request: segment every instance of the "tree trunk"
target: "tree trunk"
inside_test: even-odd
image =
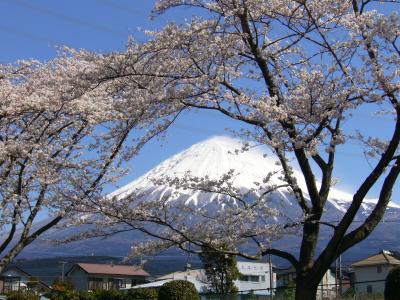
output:
[[[316,300],[316,297],[318,288],[318,284],[310,284],[305,281],[297,280],[296,285],[295,300]]]
[[[14,259],[23,249],[26,245],[25,243],[20,241],[7,253],[1,258],[0,263],[0,273],[4,271],[4,270]]]

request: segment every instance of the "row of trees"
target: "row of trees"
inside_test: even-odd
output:
[[[131,41],[125,52],[103,55],[82,51],[71,51],[48,63],[25,62],[1,68],[1,153],[0,157],[2,225],[9,232],[0,249],[3,256],[1,266],[5,265],[35,238],[74,210],[107,214],[106,225],[120,224],[158,238],[135,248],[136,252],[155,251],[174,246],[195,253],[204,249],[256,259],[268,254],[280,256],[292,264],[297,273],[296,299],[314,299],[319,282],[333,261],[346,250],[368,237],[383,217],[400,171],[399,145],[400,141],[399,67],[400,55],[398,40],[400,29],[397,13],[388,13],[399,1],[343,0],[158,0],[154,10],[154,14],[161,14],[170,9],[182,6],[194,8],[202,14],[183,26],[172,22],[159,31],[152,32],[147,42],[140,44]],[[101,186],[113,180],[122,159],[129,159],[150,139],[166,129],[183,109],[214,110],[243,124],[245,129],[240,133],[246,138],[269,147],[278,161],[283,185],[268,184],[272,175],[266,170],[265,181],[249,203],[249,192],[233,188],[230,173],[217,181],[206,178],[163,178],[160,182],[175,186],[208,192],[218,192],[227,196],[228,209],[210,214],[201,210],[196,211],[163,198],[140,201],[142,195],[131,195],[126,199],[110,199],[102,195]],[[372,158],[371,168],[355,189],[350,206],[338,224],[323,222],[323,213],[332,187],[338,147],[356,137]],[[284,225],[271,223],[276,212],[268,207],[268,194],[284,188],[295,197],[304,217],[294,225],[302,234],[299,256],[269,246],[270,240],[283,232]],[[357,111],[366,109],[373,113],[389,115],[392,121],[387,140],[362,132],[362,124],[358,124],[359,132],[354,133],[345,125]],[[379,190],[378,201],[363,222],[349,229],[366,196],[373,188]],[[51,222],[31,230],[33,221],[43,206],[49,207],[55,216]],[[315,252],[322,225],[332,229],[332,235],[320,253]],[[239,244],[252,243],[259,249],[254,253],[249,253]],[[294,168],[299,168],[306,187],[299,185]],[[220,249],[221,241],[234,250]],[[192,225],[188,219],[202,221]]]

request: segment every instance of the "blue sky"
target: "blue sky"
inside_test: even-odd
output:
[[[191,16],[192,12],[183,10],[176,10],[151,21],[149,17],[154,0],[70,0],[66,1],[36,0],[0,0],[0,63],[7,63],[13,62],[19,59],[32,59],[45,60],[50,59],[56,55],[56,45],[67,45],[71,47],[103,52],[123,50],[129,35],[133,35],[138,40],[145,40],[139,29],[153,29],[160,28],[168,20],[182,20]],[[133,160],[131,174],[121,180],[120,185],[127,183],[155,166],[161,161],[199,141],[215,135],[227,134],[225,128],[239,128],[239,124],[225,118],[216,113],[204,112],[196,112],[183,115],[168,133],[166,138],[162,143],[155,141],[146,146],[143,150],[141,155]],[[362,155],[353,144],[339,149],[338,163],[335,176],[341,178],[338,187],[348,191],[354,191],[355,187],[364,177],[366,171],[371,170],[370,166]],[[351,122],[346,125],[350,128],[359,128],[381,135],[389,135],[391,123],[389,117],[380,117],[372,116],[368,110],[360,114]],[[396,185],[393,198],[400,202],[400,184]],[[376,196],[378,191],[374,190],[369,196]]]

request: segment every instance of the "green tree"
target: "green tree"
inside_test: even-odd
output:
[[[158,298],[158,294],[156,290],[155,289],[151,289],[140,288],[136,289],[130,289],[127,293],[124,299],[127,300],[144,299],[155,300]]]
[[[7,299],[12,300],[39,300],[39,296],[35,294],[35,293],[31,291],[25,292],[17,291],[19,292],[12,292],[7,295]]]
[[[237,263],[236,256],[228,254],[224,254],[223,251],[231,250],[227,245],[223,245],[219,247],[220,251],[216,251],[209,247],[205,246],[202,247],[202,251],[199,255],[204,267],[208,283],[212,292],[219,294],[237,294],[237,289],[234,283],[234,280],[238,279],[240,274],[237,268]]]
[[[183,280],[176,280],[172,281],[166,283],[160,288],[158,296],[158,300],[201,300],[194,286],[191,282]]]
[[[283,299],[288,300],[294,299],[295,297],[295,292],[296,286],[294,281],[290,279],[287,285],[282,292]]]
[[[96,300],[122,300],[124,299],[124,295],[121,291],[112,289],[114,290],[97,290],[93,291],[93,295]]]

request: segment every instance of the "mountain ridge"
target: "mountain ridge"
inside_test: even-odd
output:
[[[196,144],[164,161],[139,178],[110,194],[109,198],[115,201],[136,192],[154,197],[160,197],[176,190],[173,186],[155,186],[153,179],[162,176],[186,176],[189,170],[191,176],[217,178],[234,169],[237,173],[233,179],[235,186],[239,188],[251,188],[255,182],[262,182],[269,171],[278,172],[279,168],[268,151],[253,144],[244,145],[242,141],[228,137],[217,136]],[[24,256],[36,252],[60,254],[65,251],[66,255],[73,253],[103,255],[126,255],[129,251],[131,245],[144,239],[143,234],[132,232],[113,236],[108,239],[95,239],[80,241],[65,245],[52,246],[36,241],[24,251]],[[399,249],[399,243],[395,237],[396,233],[400,234],[399,226],[391,226],[393,220],[400,220],[400,207],[397,203],[391,202],[385,216],[386,223],[381,224],[369,239],[355,247],[356,251],[360,251],[360,247],[366,247],[380,251],[379,247],[390,248],[394,250]],[[352,194],[333,188],[330,194],[323,217],[325,221],[335,222],[346,212],[351,202]],[[293,196],[289,192],[281,191],[275,196],[281,200],[273,200],[271,203],[295,219],[301,217],[301,212]],[[180,198],[192,205],[204,206],[214,202],[218,203],[219,196],[201,193],[192,193],[188,191],[180,191]],[[288,236],[276,242],[276,246],[291,252],[297,252],[299,237]],[[363,206],[355,218],[354,227],[361,222],[376,203],[376,199],[365,199]],[[51,239],[66,236],[68,232],[74,232],[75,228],[54,228],[44,235],[42,239]],[[329,239],[330,229],[323,228],[320,247]],[[294,170],[300,186],[304,188],[305,184],[300,172]],[[273,183],[281,183],[278,173],[272,177]],[[250,148],[243,152],[242,147]]]

